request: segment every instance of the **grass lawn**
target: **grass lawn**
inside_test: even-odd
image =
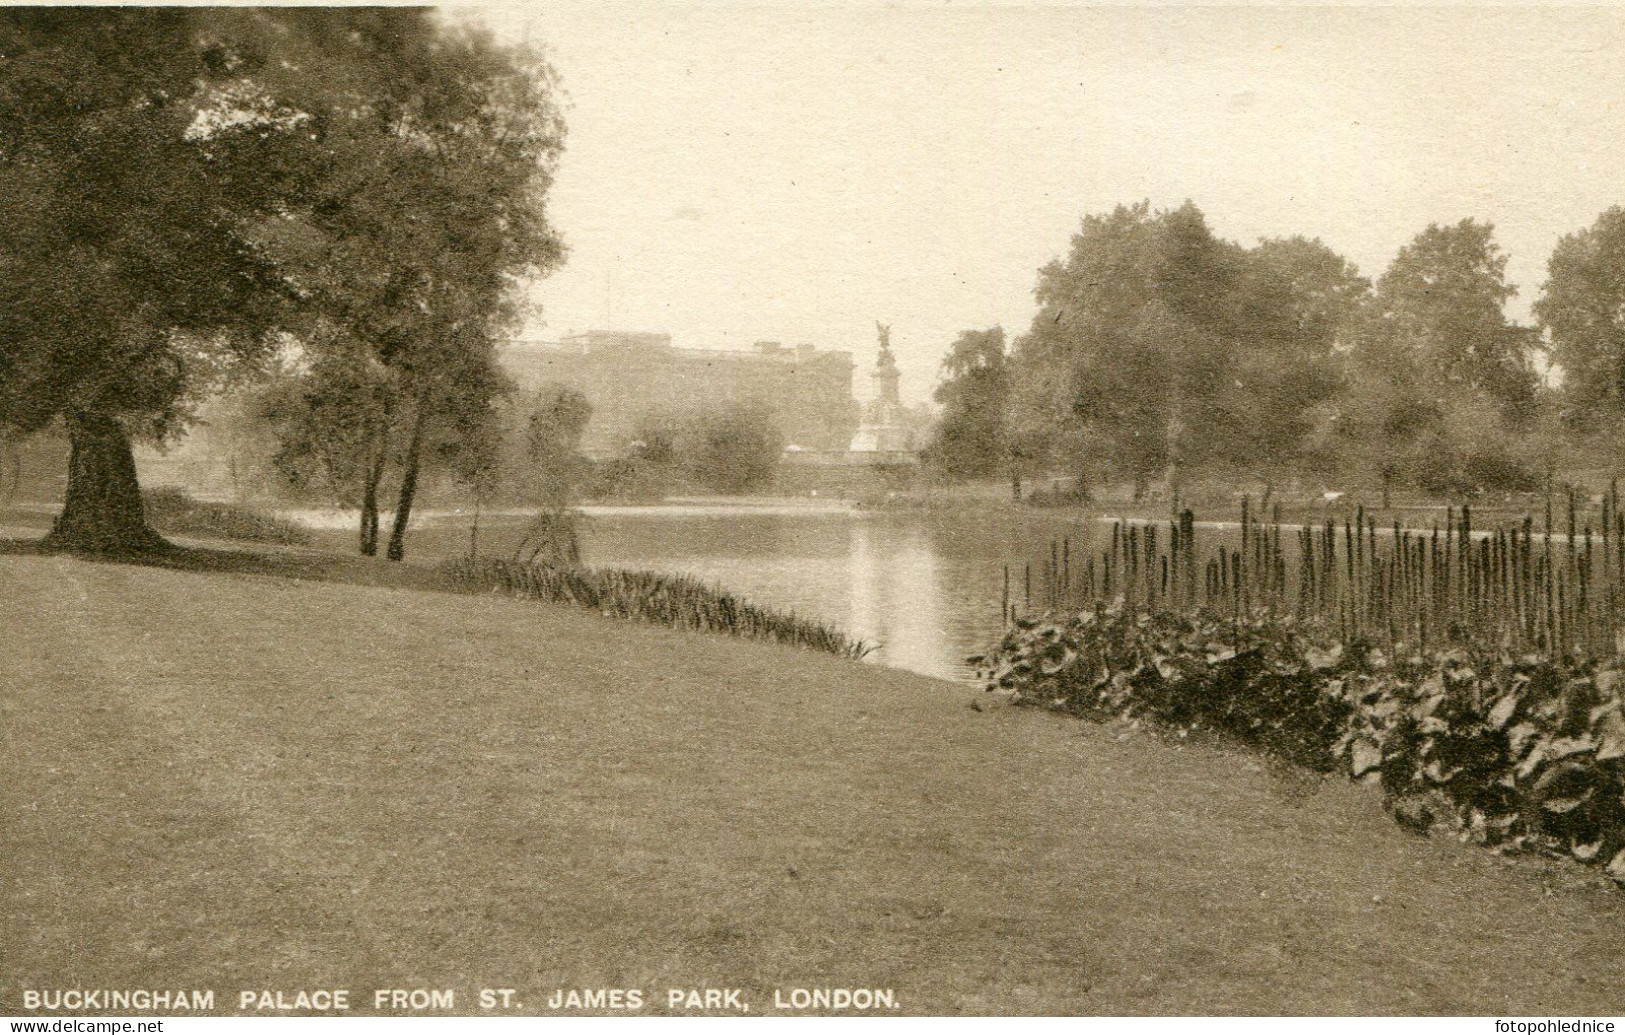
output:
[[[556,988],[639,988],[659,1013],[668,987],[743,987],[755,1013],[770,1012],[776,987],[893,987],[904,1012],[1112,1014],[1255,1013],[1619,1014],[1625,1011],[1625,898],[1593,872],[1408,835],[1384,815],[1374,794],[1342,781],[1309,782],[1217,745],[1184,745],[1026,710],[972,710],[969,688],[763,644],[671,631],[523,601],[250,574],[225,563],[174,570],[15,553],[0,556],[0,916],[0,1014],[19,1011],[19,988],[201,988],[234,1010],[239,989],[348,988],[363,1013],[377,988],[456,988],[458,1012],[473,1012],[478,988],[514,988],[529,1014]]]

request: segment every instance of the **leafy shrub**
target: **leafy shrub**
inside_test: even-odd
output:
[[[711,491],[726,495],[735,495],[764,490],[770,486],[781,459],[785,443],[777,421],[771,412],[755,405],[744,404],[727,406],[694,416],[684,425],[675,445],[688,476]]]
[[[143,502],[148,522],[160,532],[185,535],[189,534],[243,541],[283,545],[308,545],[312,540],[307,530],[298,524],[258,513],[242,506],[194,499],[181,489],[166,487],[143,491]]]
[[[1344,707],[1321,691],[1318,676],[1329,654],[1304,641],[1298,630],[1281,623],[1266,636],[1259,627],[1240,630],[1227,621],[1144,609],[1103,607],[1062,623],[1047,619],[1018,618],[994,653],[973,659],[991,688],[1012,691],[1017,700],[1093,717],[1141,718],[1182,729],[1219,729],[1320,771],[1330,770],[1337,762],[1331,749],[1345,722]]]
[[[1235,623],[1199,613],[1189,615],[1104,605],[1067,620],[1020,618],[989,655],[972,659],[991,689],[1008,691],[1018,701],[1096,718],[1133,717],[1180,729],[1216,729],[1320,771],[1342,768],[1352,777],[1380,785],[1394,817],[1415,829],[1444,828],[1469,841],[1506,851],[1535,850],[1608,866],[1608,874],[1625,884],[1625,725],[1618,662],[1561,665],[1541,656],[1454,649],[1392,659],[1366,641],[1341,644],[1320,627],[1262,615]]]
[[[631,502],[657,502],[670,494],[675,486],[675,477],[669,465],[654,462],[641,455],[629,455],[612,459],[595,465],[587,476],[582,495],[589,499]]]
[[[650,481],[663,478],[668,486],[686,484],[711,492],[732,496],[769,488],[779,467],[785,442],[773,412],[751,403],[712,402],[683,413],[651,413],[638,423],[629,457],[638,463],[624,471]]]
[[[1463,461],[1463,479],[1468,489],[1504,492],[1533,492],[1539,490],[1542,480],[1539,474],[1517,458],[1500,454],[1491,450],[1479,450],[1468,454]]]

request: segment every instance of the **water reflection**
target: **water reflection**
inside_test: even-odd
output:
[[[901,530],[890,543],[873,522],[853,521],[849,526],[848,578],[850,583],[848,618],[843,624],[850,632],[880,646],[873,660],[934,675],[957,676],[959,659],[953,653],[946,628],[950,623],[943,601],[937,556],[923,528]]]
[[[817,617],[880,647],[868,660],[944,678],[967,679],[972,675],[963,658],[986,648],[1000,632],[999,610],[1003,565],[1023,562],[1049,529],[1024,530],[1005,523],[850,512],[812,516],[751,514],[671,515],[652,512],[595,517],[587,524],[583,548],[589,563],[683,572],[717,582],[753,600]]]

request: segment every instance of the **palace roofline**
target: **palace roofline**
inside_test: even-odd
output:
[[[663,343],[647,341],[634,345],[623,344],[593,343],[583,334],[557,339],[534,339],[510,338],[502,340],[502,347],[515,351],[552,352],[568,355],[581,355],[614,351],[619,349],[646,350],[680,358],[712,360],[761,362],[765,360],[783,362],[844,360],[847,364],[856,366],[850,350],[821,348],[808,344],[786,346],[778,342],[766,341],[758,342],[751,348],[678,346],[670,344],[670,337],[662,334]],[[648,339],[657,337],[649,334]]]

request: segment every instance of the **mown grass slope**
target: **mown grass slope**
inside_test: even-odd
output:
[[[554,987],[642,987],[660,1011],[667,986],[745,986],[756,1012],[769,1010],[774,987],[893,987],[908,1013],[1298,1013],[1609,1014],[1624,1012],[1625,898],[1585,871],[1412,837],[1387,819],[1370,793],[1337,779],[1312,786],[1219,746],[1166,744],[1146,735],[1023,710],[972,711],[966,688],[784,648],[618,622],[535,602],[11,554],[0,558],[0,784],[5,849],[0,866],[0,1013],[21,988],[211,987],[228,1007],[239,989],[351,988],[365,1009],[375,987],[452,987],[468,1010],[479,987],[516,987],[531,1014]]]

